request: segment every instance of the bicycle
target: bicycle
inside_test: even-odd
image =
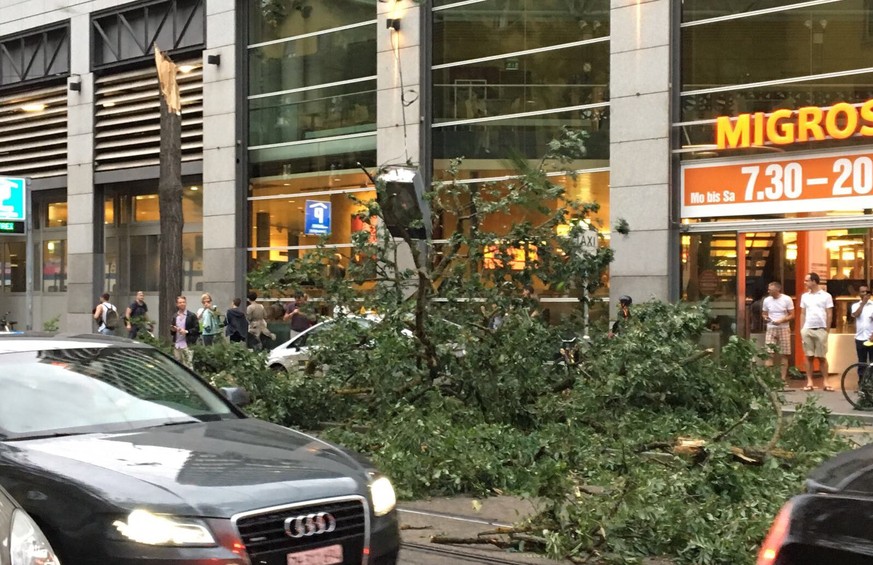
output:
[[[7,311],[0,320],[0,332],[12,333],[15,332],[15,327],[16,321],[10,321],[8,316],[12,313]]]
[[[846,399],[856,410],[873,411],[873,364],[863,363],[854,363],[847,368],[842,374],[840,384],[843,394]],[[853,389],[847,386],[847,380],[850,381],[857,376],[857,387]]]

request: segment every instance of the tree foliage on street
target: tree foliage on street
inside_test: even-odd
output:
[[[716,357],[699,345],[709,321],[708,304],[642,303],[618,336],[609,338],[603,321],[583,343],[577,366],[560,362],[561,339],[582,334],[581,312],[547,325],[542,307],[520,291],[533,281],[580,298],[596,288],[613,255],[607,247],[593,255],[582,253],[574,234],[598,205],[573,201],[549,173],[568,168],[584,153],[584,137],[567,130],[541,163],[517,162],[519,178],[498,184],[458,183],[460,161],[429,196],[435,215],[458,225],[446,243],[420,242],[406,234],[399,239],[362,232],[354,235],[354,257],[344,278],[331,276],[328,267],[333,250],[323,247],[281,268],[264,267],[249,281],[263,292],[292,291],[311,284],[324,288],[323,301],[336,322],[309,344],[312,356],[306,367],[291,373],[269,371],[264,356],[231,346],[195,355],[199,369],[220,384],[241,384],[253,394],[252,414],[286,425],[312,429],[317,422],[321,436],[368,455],[394,480],[403,498],[465,493],[483,496],[503,493],[530,496],[540,501],[541,512],[506,538],[509,544],[576,561],[626,563],[643,556],[664,556],[685,564],[749,563],[779,505],[801,488],[804,476],[816,463],[845,447],[832,433],[825,410],[809,402],[786,422],[781,415],[779,378],[761,364],[763,354],[749,341],[732,338]],[[365,222],[381,215],[377,201],[361,203]],[[372,325],[356,321],[361,310],[377,314]],[[623,222],[612,230],[615,238],[628,230]],[[406,252],[413,258],[407,267],[398,258]]]

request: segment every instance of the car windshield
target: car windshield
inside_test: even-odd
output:
[[[147,427],[236,418],[235,413],[215,392],[166,356],[154,349],[106,347],[33,351],[0,354],[0,436],[6,440],[81,433],[128,431]]]

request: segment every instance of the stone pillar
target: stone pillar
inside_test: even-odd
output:
[[[610,295],[614,306],[619,295],[628,294],[638,303],[653,298],[668,300],[674,296],[673,264],[677,250],[672,249],[675,233],[672,227],[670,110],[671,104],[671,0],[611,0],[610,117],[610,222],[613,227],[621,217],[628,221],[631,232],[627,237],[613,231],[610,244],[615,252],[615,260],[610,269]]]
[[[71,81],[79,81],[80,92],[68,91],[68,186],[67,190],[68,206],[67,241],[68,265],[67,304],[66,318],[60,322],[62,331],[73,333],[86,333],[94,331],[92,312],[104,290],[101,286],[103,278],[102,208],[95,195],[93,162],[94,156],[93,116],[94,78],[90,70],[90,17],[86,14],[71,17]],[[114,304],[118,296],[112,296]]]
[[[422,114],[421,70],[420,65],[422,46],[423,10],[430,9],[427,3],[418,3],[411,0],[390,0],[378,3],[377,31],[377,162],[381,165],[413,164],[418,166],[422,157],[420,145]],[[386,27],[389,19],[399,20],[400,31],[394,31]]]
[[[237,241],[241,236],[237,216],[243,217],[246,212],[241,203],[245,199],[238,194],[237,173],[237,143],[236,112],[237,104],[236,81],[236,13],[234,0],[206,0],[207,45],[203,55],[203,146],[203,252],[204,292],[209,292],[222,312],[226,310],[232,298],[240,296],[245,275],[243,258],[245,241]],[[220,65],[207,63],[208,55],[220,55]],[[193,303],[199,304],[198,293]]]
[[[427,169],[422,162],[422,131],[423,117],[421,63],[425,19],[423,11],[431,9],[428,3],[411,0],[391,0],[378,3],[377,22],[377,162],[380,166],[391,165],[409,165]],[[411,251],[403,242],[398,239],[396,262],[399,269],[415,268]],[[399,21],[399,30],[389,29],[388,24],[389,20]],[[415,283],[403,291],[408,294],[414,290]]]

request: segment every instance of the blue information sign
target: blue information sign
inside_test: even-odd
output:
[[[307,200],[305,210],[305,235],[329,235],[331,232],[331,203],[329,202]]]
[[[24,178],[0,177],[0,220],[11,221],[22,221],[26,220],[26,184]]]

